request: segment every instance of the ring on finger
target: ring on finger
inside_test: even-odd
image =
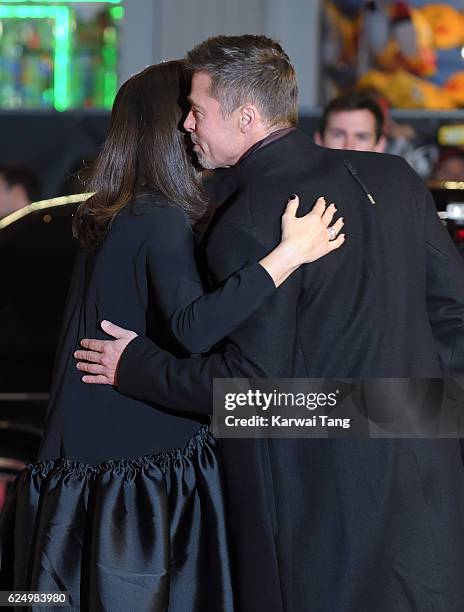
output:
[[[332,226],[332,227],[327,228],[327,230],[329,237],[329,241],[330,241],[334,240],[337,236],[338,232],[336,228]]]

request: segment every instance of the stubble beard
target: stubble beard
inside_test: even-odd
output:
[[[203,154],[199,152],[195,152],[198,161],[202,168],[206,170],[214,170],[216,167],[216,165],[209,161]]]

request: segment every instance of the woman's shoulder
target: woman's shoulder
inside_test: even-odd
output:
[[[138,222],[143,225],[160,222],[167,223],[177,223],[183,225],[189,225],[189,220],[187,215],[181,207],[159,192],[141,194],[125,207],[123,213],[125,217],[133,221]]]
[[[164,245],[171,244],[178,244],[190,239],[192,231],[188,216],[183,209],[161,194],[156,193],[139,195],[134,201],[129,203],[120,213],[115,221],[112,233],[115,238],[131,236],[132,240],[137,236],[139,241]]]

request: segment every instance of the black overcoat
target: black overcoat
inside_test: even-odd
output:
[[[302,213],[308,211],[320,194],[335,202],[345,221],[346,243],[340,250],[295,272],[248,320],[228,336],[221,353],[198,359],[177,360],[143,337],[135,339],[123,354],[119,370],[119,389],[125,394],[195,412],[211,411],[212,377],[425,377],[458,376],[464,373],[464,264],[437,216],[433,200],[422,182],[402,158],[388,155],[323,149],[313,144],[301,131],[296,130],[245,157],[237,166],[217,172],[215,194],[218,207],[206,239],[207,262],[214,283],[220,282],[248,261],[256,261],[279,242],[281,216],[290,193],[299,194]],[[464,475],[459,440],[226,440],[221,441],[235,555],[239,610],[247,612],[392,612],[464,611]]]

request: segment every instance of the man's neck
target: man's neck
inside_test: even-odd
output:
[[[269,128],[260,130],[255,134],[254,134],[248,143],[246,149],[244,153],[254,146],[270,136],[275,133],[283,129],[290,128],[290,125],[280,125]]]
[[[293,126],[277,126],[266,131],[262,133],[260,137],[256,136],[248,147],[234,165],[236,165],[253,153],[257,150],[284,136],[291,131],[295,129]]]

